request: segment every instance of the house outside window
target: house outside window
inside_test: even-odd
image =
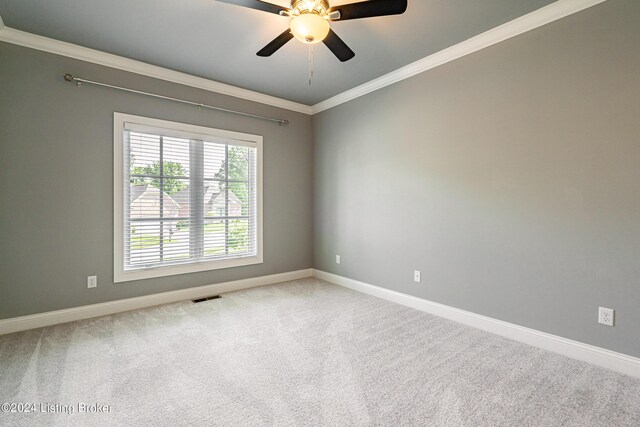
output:
[[[114,281],[119,282],[261,263],[263,259],[262,250],[262,136],[252,135],[137,116],[114,113]]]

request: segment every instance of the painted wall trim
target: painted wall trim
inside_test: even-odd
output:
[[[306,114],[311,114],[311,107],[306,105],[249,90],[184,73],[96,50],[6,27],[0,27],[0,41],[14,44],[92,63],[142,75],[230,96]]]
[[[454,321],[498,335],[536,347],[589,363],[624,374],[640,378],[640,358],[627,355],[558,336],[492,318],[391,290],[338,275],[315,269],[313,273],[314,277],[360,292]]]
[[[580,11],[606,1],[607,0],[559,0],[544,7],[499,26],[445,49],[349,90],[316,104],[312,106],[312,115],[321,112],[383,88],[480,50]]]
[[[251,288],[310,277],[314,274],[312,268],[233,281],[149,295],[66,309],[0,320],[0,335],[74,321],[86,319],[175,302],[194,299],[238,290]]]

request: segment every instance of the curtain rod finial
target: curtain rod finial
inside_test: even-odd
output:
[[[66,74],[64,74],[64,79],[67,81],[73,81],[74,79],[73,75],[72,75],[68,73]]]

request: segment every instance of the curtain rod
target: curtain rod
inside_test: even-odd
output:
[[[96,85],[124,91],[148,96],[171,101],[178,102],[198,107],[240,115],[274,122],[278,123],[281,126],[285,126],[289,124],[289,121],[285,119],[280,119],[258,115],[232,110],[182,99],[151,93],[104,83],[79,78],[67,73],[64,75],[64,79],[70,82],[74,82],[79,86],[83,83]]]

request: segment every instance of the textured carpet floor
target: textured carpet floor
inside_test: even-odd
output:
[[[309,426],[332,425],[527,426],[640,426],[640,381],[314,279],[305,280],[225,294],[223,298],[196,304],[184,302],[0,337],[0,402],[37,403],[37,413],[0,413],[0,425],[128,425],[172,426],[177,425],[258,425]],[[110,405],[110,413],[93,414],[78,413],[78,403]],[[41,403],[49,404],[50,413],[42,413]],[[64,412],[69,404],[74,414]]]

